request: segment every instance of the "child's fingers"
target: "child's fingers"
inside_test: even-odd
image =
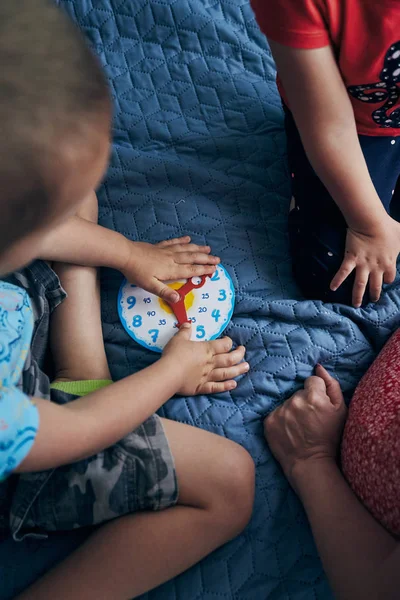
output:
[[[242,362],[238,364],[230,367],[220,368],[215,369],[211,372],[210,377],[213,381],[218,382],[234,379],[248,372],[250,368],[248,362]]]
[[[180,252],[175,254],[173,258],[176,264],[196,264],[200,265],[205,264],[217,264],[221,261],[219,258],[208,254],[203,252],[196,252]]]
[[[220,368],[229,367],[237,364],[242,361],[245,354],[245,346],[240,346],[232,351],[228,353],[218,354],[214,357],[214,362],[215,368]]]
[[[330,288],[332,291],[336,291],[353,271],[356,267],[355,262],[351,259],[345,258],[339,270],[334,277],[331,283]]]
[[[214,381],[205,383],[198,391],[198,393],[208,395],[213,394],[217,394],[228,391],[232,391],[237,387],[237,383],[233,380],[228,380],[230,381],[216,382]]]
[[[215,265],[206,264],[202,265],[197,264],[184,264],[179,266],[179,275],[177,274],[174,276],[181,279],[187,279],[195,276],[199,277],[203,275],[210,275],[214,273],[216,269]],[[170,279],[175,278],[171,274]]]
[[[160,242],[156,245],[160,248],[164,248],[170,246],[172,246],[178,244],[184,244],[186,245],[190,243],[191,239],[189,236],[183,236],[183,237],[166,240]]]
[[[381,294],[383,281],[383,275],[382,271],[374,271],[370,273],[369,286],[370,295],[372,302],[377,302],[379,299]]]
[[[353,287],[352,300],[353,306],[357,308],[361,306],[362,302],[368,282],[370,273],[369,270],[364,267],[361,267],[356,270],[356,275]]]
[[[214,354],[221,354],[230,352],[232,348],[233,342],[231,338],[227,337],[224,337],[219,339],[208,342],[210,345]]]
[[[181,244],[177,243],[173,248],[170,249],[175,253],[190,252],[199,252],[203,253],[208,254],[212,251],[210,246],[203,246],[191,243],[185,244]]]
[[[390,268],[386,269],[385,273],[384,274],[384,279],[383,279],[385,284],[389,284],[393,283],[396,277],[397,272],[396,269],[396,264],[393,264]]]

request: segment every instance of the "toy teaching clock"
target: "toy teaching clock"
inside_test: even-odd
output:
[[[231,278],[223,266],[219,265],[212,276],[193,277],[187,280],[178,280],[167,284],[179,292],[180,300],[174,304],[170,304],[156,296],[124,280],[119,291],[118,302],[118,310],[121,321],[126,331],[136,342],[149,349],[160,353],[178,328],[185,322],[191,321],[192,325],[192,333],[191,340],[196,341],[205,341],[215,339],[221,335],[231,319],[234,307],[234,290]]]

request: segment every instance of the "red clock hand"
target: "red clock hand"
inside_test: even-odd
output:
[[[184,323],[189,322],[187,315],[185,306],[184,297],[179,299],[179,301],[175,303],[170,305],[174,313],[178,323],[178,327],[179,327]]]
[[[187,316],[185,305],[185,298],[188,293],[194,289],[198,289],[205,285],[207,275],[200,277],[200,283],[194,283],[192,278],[190,279],[177,290],[179,294],[180,298],[177,303],[169,303],[169,304],[175,315],[178,322],[179,328],[183,323],[190,322]]]
[[[205,275],[200,278],[201,280],[198,284],[194,283],[193,280],[194,278],[189,279],[182,287],[177,290],[180,296],[184,299],[187,294],[194,289],[198,289],[204,286],[204,285],[206,281],[207,275]]]

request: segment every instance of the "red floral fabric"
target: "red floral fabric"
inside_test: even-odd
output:
[[[342,466],[344,474],[355,493],[375,517],[393,534],[400,536],[400,328],[390,339],[359,384],[352,399],[342,445]]]

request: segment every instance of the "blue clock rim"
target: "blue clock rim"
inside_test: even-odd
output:
[[[123,289],[128,282],[126,278],[124,278],[120,286],[117,300],[118,306],[118,314],[121,322],[127,334],[139,345],[153,352],[161,354],[164,348],[157,346],[151,346],[135,337],[127,324],[127,322],[122,313],[121,301],[123,292]],[[209,340],[210,341],[217,339],[228,326],[232,318],[234,310],[236,298],[235,290],[233,284],[232,278],[227,270],[223,265],[219,264],[217,267],[223,270],[229,282],[230,288],[232,295],[232,301],[230,310],[228,314],[228,317],[217,333],[212,336]],[[134,288],[139,286],[129,284]]]

